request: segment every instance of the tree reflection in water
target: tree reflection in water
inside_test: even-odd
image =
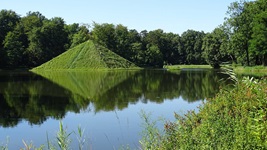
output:
[[[129,70],[105,71],[83,72],[79,71],[75,72],[66,72],[62,71],[58,72],[40,72],[36,74],[28,72],[1,72],[0,75],[0,126],[7,127],[11,127],[16,126],[21,120],[26,120],[31,124],[41,124],[49,118],[61,119],[65,116],[67,112],[73,112],[77,113],[88,108],[89,104],[92,104],[94,112],[105,111],[112,111],[116,109],[121,110],[128,107],[129,104],[134,104],[138,102],[146,103],[149,101],[151,102],[162,103],[166,100],[173,100],[180,97],[186,101],[191,102],[202,100],[214,96],[218,91],[220,86],[224,86],[226,82],[218,81],[226,76],[214,70],[190,70],[184,70],[176,72],[171,72],[164,70],[149,70],[133,71]]]

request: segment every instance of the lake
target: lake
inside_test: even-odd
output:
[[[49,72],[35,73],[23,71],[0,71],[0,146],[7,144],[9,149],[18,149],[24,147],[22,140],[38,147],[43,144],[47,147],[47,139],[57,146],[56,135],[59,129],[59,123],[61,120],[66,131],[72,133],[70,137],[72,140],[71,145],[72,149],[78,149],[78,145],[76,133],[79,126],[84,130],[84,138],[86,141],[84,145],[85,149],[116,149],[127,147],[134,149],[140,148],[139,140],[142,138],[142,125],[143,121],[141,115],[142,111],[149,113],[152,120],[157,120],[163,118],[167,120],[174,121],[174,112],[181,114],[185,113],[189,110],[197,110],[198,106],[206,99],[212,97],[218,92],[219,88],[227,84],[223,79],[227,79],[226,75],[211,69],[186,69],[179,71],[156,70],[126,71],[121,70],[113,71],[71,72]],[[159,121],[158,127],[163,129],[163,122]]]

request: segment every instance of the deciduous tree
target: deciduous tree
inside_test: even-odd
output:
[[[7,54],[5,50],[2,48],[4,47],[3,42],[7,34],[15,28],[16,24],[20,21],[20,17],[14,11],[8,10],[1,10],[0,13],[0,67],[5,67],[7,64]]]

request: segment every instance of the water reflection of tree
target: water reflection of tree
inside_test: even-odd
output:
[[[165,71],[166,72],[158,71],[145,71],[136,73],[135,75],[130,77],[126,80],[104,93],[98,98],[99,100],[95,101],[94,104],[96,111],[104,110],[111,111],[117,108],[122,109],[127,107],[129,103],[136,103],[140,98],[143,103],[147,103],[149,101],[160,103],[167,99],[172,100],[181,97],[188,102],[192,102],[205,99],[213,96],[219,91],[219,86],[223,86],[226,82],[219,81],[223,76],[223,75],[211,70],[205,71],[183,71],[179,74],[175,74]]]
[[[220,84],[222,87],[224,83],[225,85],[225,82],[219,80],[224,77],[223,76],[222,74],[218,74],[216,71],[212,70],[202,71],[202,72],[191,70],[193,71],[185,71],[181,72],[178,83],[179,91],[181,97],[186,100],[190,102],[193,102],[197,100],[203,100],[207,98],[209,98],[213,96],[218,92]]]
[[[17,81],[17,77],[11,76],[5,80],[6,82],[0,83],[0,99],[4,99],[0,101],[0,125],[5,127],[17,125],[22,119],[29,121],[32,124],[41,124],[50,117],[58,119],[64,117],[66,113],[70,111],[74,112],[78,112],[82,109],[86,109],[90,103],[94,106],[94,112],[105,111],[112,111],[116,109],[122,109],[127,108],[129,104],[134,104],[138,102],[148,103],[149,102],[163,103],[166,99],[171,100],[181,97],[188,102],[192,102],[205,99],[214,96],[218,90],[220,85],[223,86],[219,81],[222,77],[221,75],[212,70],[200,71],[190,70],[177,73],[173,73],[161,70],[146,70],[142,71],[117,71],[83,72],[48,72],[40,74],[45,78],[36,75],[30,74]]]
[[[80,107],[78,107],[70,101],[68,97],[72,95],[70,92],[49,81],[37,76],[27,73],[29,74],[20,74],[19,76],[15,76],[11,75],[6,78],[5,82],[1,82],[0,87],[0,126],[7,127],[12,127],[17,125],[22,119],[27,120],[31,124],[41,124],[45,121],[50,117],[58,119],[63,118],[68,111],[80,112]]]

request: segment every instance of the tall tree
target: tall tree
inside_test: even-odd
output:
[[[206,35],[203,40],[203,44],[202,47],[203,51],[203,55],[205,59],[212,67],[216,68],[220,68],[220,64],[223,62],[229,61],[230,59],[228,51],[229,38],[227,33],[224,30],[223,26],[216,28],[213,31],[213,32],[206,34]]]
[[[142,50],[143,48],[141,40],[141,37],[137,30],[131,29],[133,30],[129,30],[128,37],[129,45],[130,43],[129,47],[130,51],[129,49],[131,55],[130,56],[129,60],[133,62],[137,65],[142,66],[141,63],[143,59],[142,58],[143,54],[143,50]]]
[[[86,41],[90,39],[90,35],[89,30],[86,26],[81,26],[78,28],[78,32],[74,34],[73,35],[71,40],[71,44],[70,48],[71,48]]]
[[[66,50],[66,46],[68,43],[68,36],[66,31],[64,28],[64,21],[62,18],[56,17],[57,18],[53,18],[50,20],[45,20],[42,27],[36,27],[31,30],[29,35],[29,41],[30,41],[28,49],[29,55],[33,66],[39,65],[45,62],[62,53]]]
[[[42,36],[40,40],[41,40],[41,43],[44,54],[43,56],[45,59],[45,61],[49,60],[58,55],[66,51],[66,47],[65,47],[68,42],[68,37],[67,33],[64,28],[64,25],[65,23],[63,19],[59,17],[55,17],[48,21],[45,21],[43,26],[41,30]]]
[[[136,43],[132,43],[130,49],[131,47],[131,51],[133,55],[132,55],[130,60],[136,64],[137,65],[141,67],[142,66],[146,66],[145,63],[145,50],[143,48],[143,44],[140,42],[134,42]]]
[[[27,35],[25,34],[23,26],[21,24],[17,24],[17,25],[13,31],[8,32],[7,36],[5,38],[4,43],[3,41],[4,47],[5,52],[6,50],[7,58],[7,63],[8,67],[15,67],[24,66],[24,68],[27,64],[27,59],[25,55],[26,48],[25,45],[27,45]]]
[[[79,24],[78,23],[75,23],[67,25],[65,24],[64,28],[68,35],[68,44],[65,46],[68,48],[70,48],[73,42],[74,34],[78,33],[79,31]]]
[[[147,47],[145,54],[145,61],[146,65],[154,67],[159,67],[159,68],[163,67],[163,57],[161,52],[157,45],[148,44]]]
[[[21,21],[24,27],[24,31],[28,34],[30,34],[31,30],[34,28],[42,27],[43,26],[43,22],[46,20],[47,20],[41,13],[37,11],[38,12],[28,12],[26,16],[21,19]]]
[[[227,14],[229,15],[228,19],[227,20],[231,27],[233,32],[233,35],[231,36],[232,44],[232,48],[236,50],[238,54],[238,61],[243,64],[250,65],[249,46],[249,40],[251,40],[252,32],[252,24],[253,18],[255,13],[251,6],[255,3],[253,2],[249,2],[245,0],[241,0],[238,2],[234,2],[229,6]]]
[[[20,21],[20,17],[13,11],[9,10],[1,10],[0,15],[0,67],[4,67],[6,65],[7,53],[4,51],[3,46],[4,48],[3,42],[7,34],[15,28],[16,24]]]
[[[28,35],[29,43],[29,45],[27,49],[27,53],[29,61],[29,66],[34,67],[32,66],[36,66],[44,62],[43,53],[42,44],[40,38],[42,38],[42,35],[41,28],[36,28],[38,27],[34,28],[33,28]]]
[[[121,56],[127,59],[129,59],[132,54],[130,50],[130,45],[129,32],[127,28],[127,27],[124,26],[120,24],[115,27],[115,34],[116,44],[116,48],[114,52],[115,52]]]
[[[94,41],[104,46],[113,51],[116,51],[116,41],[115,30],[115,26],[112,24],[103,23],[105,24],[99,24],[94,22],[93,24],[92,37]]]
[[[259,0],[254,3],[254,9],[252,10],[255,10],[256,14],[253,20],[252,25],[252,39],[248,42],[250,42],[249,48],[250,52],[250,55],[254,56],[255,64],[258,65],[262,64],[262,65],[266,66],[267,64],[267,21],[267,1],[263,0]]]
[[[192,30],[188,30],[184,32],[183,32],[181,36],[181,40],[183,55],[185,55],[185,60],[186,64],[202,64],[206,62],[202,56],[202,47],[203,39],[206,33]]]
[[[29,67],[32,67],[38,65],[38,60],[42,59],[42,50],[40,44],[41,33],[41,29],[45,20],[48,20],[39,12],[28,12],[26,16],[22,18],[20,24],[23,26],[25,34],[27,35],[27,40],[25,40],[24,47],[26,48],[25,57],[27,57],[27,63]]]
[[[20,21],[20,17],[13,11],[9,10],[1,10],[0,15],[0,39],[1,43],[3,43],[2,42],[5,38],[5,37],[9,31],[11,31],[15,28],[16,24]],[[0,45],[1,47],[3,46],[2,44]]]
[[[179,35],[178,34],[168,33],[164,33],[161,39],[160,49],[163,55],[163,59],[165,64],[179,64],[181,57],[180,53],[181,44],[181,40]]]

